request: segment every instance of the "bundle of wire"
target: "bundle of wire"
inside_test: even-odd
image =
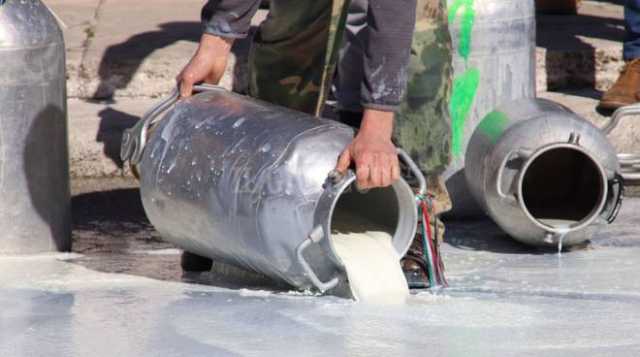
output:
[[[430,200],[425,197],[419,197],[419,213],[421,218],[421,225],[423,241],[423,252],[425,259],[430,288],[443,287],[449,286],[444,275],[444,266],[439,249],[439,244],[435,241],[431,227],[431,218],[429,214],[429,208]]]

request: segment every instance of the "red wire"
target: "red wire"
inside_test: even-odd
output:
[[[422,204],[423,212],[423,218],[425,222],[427,235],[428,236],[428,240],[432,249],[432,251],[434,254],[434,258],[438,259],[437,253],[434,248],[433,243],[433,238],[431,228],[430,216],[429,216],[426,203],[424,201],[420,204]]]
[[[439,251],[436,248],[436,244],[433,240],[433,234],[432,236],[430,217],[428,213],[428,209],[424,200],[421,203],[423,214],[423,218],[426,225],[426,229],[428,238],[428,242],[430,246],[433,253],[434,269],[435,276],[439,283],[443,285],[448,285],[444,276],[442,269]]]
[[[430,222],[430,217],[428,213],[428,209],[426,204],[423,200],[421,203],[423,214],[423,219],[425,224],[427,235],[427,241],[431,249],[433,262],[434,274],[437,280],[439,280],[439,256],[434,244],[433,239]]]

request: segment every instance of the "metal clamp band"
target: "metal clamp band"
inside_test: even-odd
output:
[[[418,191],[418,195],[422,196],[427,193],[427,184],[426,179],[421,171],[417,165],[411,158],[407,152],[402,149],[397,148],[397,152],[400,158],[408,167],[412,173],[418,181],[419,187]]]

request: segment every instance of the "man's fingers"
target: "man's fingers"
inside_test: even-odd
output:
[[[373,163],[369,155],[366,155],[360,159],[356,164],[356,172],[357,184],[358,188],[362,189],[366,189],[370,187],[371,166]]]
[[[342,153],[339,158],[336,166],[336,170],[342,173],[345,173],[349,167],[351,163],[351,157],[350,150],[351,149],[347,148]]]
[[[371,167],[369,187],[371,188],[376,187],[382,187],[383,178],[384,164],[383,159],[380,155],[376,155],[373,160],[373,164]]]
[[[185,98],[191,96],[193,89],[193,81],[190,79],[186,75],[182,77],[179,85],[180,89],[180,94],[181,98]]]
[[[395,158],[391,168],[391,175],[392,183],[395,182],[400,179],[400,169],[399,162],[397,156],[395,156]]]
[[[393,158],[388,155],[385,159],[383,167],[381,171],[381,185],[382,187],[386,187],[392,184],[393,183],[392,178],[392,160]]]
[[[379,187],[388,187],[400,178],[400,173],[399,164],[395,155],[381,155],[370,156],[366,159],[360,160],[357,164],[357,183],[359,188],[364,189]]]
[[[370,186],[370,167],[368,166],[363,166],[361,165],[357,170],[356,174],[357,178],[356,182],[359,189],[368,189]]]

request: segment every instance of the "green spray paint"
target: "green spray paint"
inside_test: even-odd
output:
[[[488,138],[491,142],[495,144],[502,134],[509,123],[509,119],[505,113],[498,111],[493,111],[486,116],[478,125],[478,130]]]
[[[470,53],[471,39],[475,16],[474,0],[453,0],[448,10],[448,19],[449,23],[454,23],[458,15],[460,14],[460,31],[458,49],[458,53],[467,61]]]
[[[464,132],[464,125],[471,109],[479,83],[480,75],[479,71],[474,68],[470,68],[461,75],[456,77],[453,82],[452,94],[450,104],[450,111],[452,122],[452,151],[455,157],[462,155],[462,140]]]
[[[468,118],[474,100],[476,96],[480,78],[480,74],[478,68],[467,68],[464,73],[454,78],[450,106],[450,112],[452,124],[452,152],[455,158],[462,156],[464,130],[465,124]],[[458,42],[458,54],[465,59],[465,67],[468,67],[468,60],[471,50],[472,34],[475,18],[475,13],[474,0],[450,0],[450,5],[448,9],[448,20],[451,25],[459,18],[460,24],[460,28]]]

